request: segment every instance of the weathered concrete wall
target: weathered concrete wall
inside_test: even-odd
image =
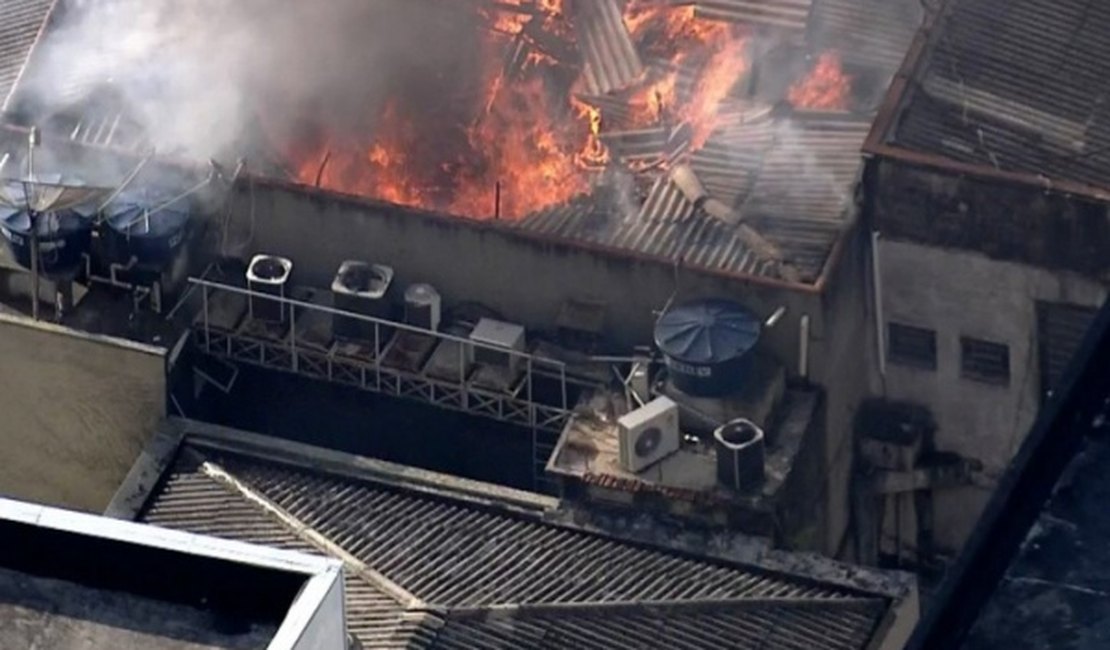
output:
[[[0,485],[1,494],[52,505],[102,513],[164,413],[164,356],[157,350],[95,338],[16,317],[0,317]]]
[[[1039,409],[1041,392],[1038,355],[1036,301],[1053,301],[1097,308],[1107,294],[1105,285],[1079,275],[990,259],[982,254],[937,248],[909,242],[883,241],[879,248],[883,290],[882,301],[884,324],[892,321],[936,330],[937,342],[937,370],[928,371],[887,363],[885,382],[887,397],[914,401],[931,406],[939,426],[936,439],[937,448],[981,460],[985,468],[986,486],[937,492],[935,523],[938,544],[951,550],[960,548],[990,496],[990,486],[1009,462]],[[960,336],[968,336],[1009,345],[1011,378],[1008,386],[990,385],[960,376]]]
[[[1031,187],[976,178],[937,173],[921,167],[884,161],[871,161],[867,173],[873,223],[886,237],[947,248],[979,252],[993,259],[1023,263],[1054,270],[1079,272],[1092,277],[1110,278],[1110,256],[1106,253],[1110,238],[1110,211],[1106,205]]]
[[[853,464],[853,422],[858,405],[871,392],[870,377],[867,371],[871,341],[869,334],[871,317],[868,305],[866,276],[868,245],[858,231],[846,241],[844,253],[829,284],[829,289],[822,297],[824,327],[813,339],[811,346],[823,362],[812,367],[813,379],[826,387],[827,431],[823,480],[827,514],[825,548],[831,554],[840,553],[850,521],[850,487]]]
[[[259,252],[289,256],[294,262],[294,283],[329,287],[340,262],[350,258],[389,264],[396,269],[399,287],[420,281],[434,284],[447,302],[476,300],[532,327],[551,327],[562,301],[570,297],[600,300],[608,305],[606,329],[622,344],[649,344],[655,311],[663,308],[675,287],[673,265],[594,251],[524,235],[498,224],[431,215],[376,203],[255,181],[253,187],[241,187],[233,203],[234,229],[231,240],[242,243],[237,253],[245,258]],[[684,269],[679,275],[680,299],[708,296],[733,298],[765,316],[784,304],[793,316],[768,333],[767,342],[792,369],[797,365],[797,314],[818,312],[817,296]]]

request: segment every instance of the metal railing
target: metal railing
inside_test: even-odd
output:
[[[201,313],[194,323],[195,340],[208,353],[247,363],[356,386],[374,392],[418,399],[439,406],[538,429],[559,432],[569,416],[567,367],[564,362],[413,325],[375,317],[289,297],[269,294],[202,278],[190,278],[189,282],[201,291]],[[349,319],[367,324],[372,335],[363,342],[372,348],[361,348],[358,354],[350,355],[338,349],[344,341],[332,336],[327,349],[302,341],[297,323],[312,314]],[[221,293],[236,294],[246,299],[248,306],[252,300],[277,302],[288,322],[280,327],[281,336],[268,337],[251,328],[251,323],[262,324],[266,322],[251,317],[246,304],[233,329],[215,326],[212,301]],[[483,349],[515,359],[519,370],[502,389],[477,383],[470,377],[475,349]],[[414,370],[385,363],[391,347],[400,341],[402,332],[434,340],[419,368]],[[454,378],[441,373],[434,376],[424,371],[443,344],[456,345]],[[538,373],[557,383],[557,395],[545,402],[536,397],[535,380]]]

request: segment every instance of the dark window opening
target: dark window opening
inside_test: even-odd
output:
[[[937,351],[936,334],[933,330],[891,322],[888,327],[888,358],[891,362],[921,369],[935,370],[937,365]]]
[[[961,375],[968,379],[992,384],[1008,385],[1010,380],[1010,358],[1008,345],[966,337],[961,337]]]

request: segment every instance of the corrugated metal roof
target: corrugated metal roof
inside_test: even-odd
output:
[[[740,212],[758,232],[778,246],[806,281],[818,277],[826,258],[846,224],[844,216],[851,211],[853,190],[860,166],[859,150],[871,125],[867,117],[844,113],[799,113],[788,119],[772,120],[768,111],[747,107],[752,120],[733,124],[715,134],[704,147],[690,156],[690,164],[710,194],[740,208]],[[682,258],[685,264],[743,274],[767,274],[773,271],[771,265],[754,254],[732,228],[696,209],[674,183],[660,175],[637,213],[608,208],[611,215],[606,218],[604,209],[576,204],[554,207],[526,217],[517,225],[526,230],[624,249],[668,259]]]
[[[839,612],[819,626],[814,624],[813,610],[803,604],[762,603],[749,606],[726,605],[658,608],[649,605],[626,607],[593,606],[558,610],[516,610],[509,617],[497,610],[450,616],[437,622],[435,648],[446,650],[467,650],[484,647],[511,648],[563,648],[572,649],[598,647],[624,649],[664,648],[670,650],[694,650],[708,648],[758,648],[762,650],[853,649],[865,647],[882,606],[874,602],[851,601],[829,607]]]
[[[903,61],[908,47],[921,23],[923,16],[920,0],[815,0],[810,30],[815,50],[834,49],[846,63],[874,66],[893,73]]]
[[[644,71],[643,65],[629,35],[616,0],[593,0],[574,4],[574,21],[578,45],[584,61],[582,73],[587,93],[591,95],[601,95],[625,88],[640,77]]]
[[[768,639],[768,647],[865,648],[888,601],[815,581],[638,546],[544,522],[534,516],[451,497],[334,475],[186,444],[171,470],[164,476],[141,517],[149,523],[240,540],[328,553],[348,563],[348,623],[368,647],[483,648],[528,647],[534,633],[559,647],[637,648],[662,625],[668,629],[663,647],[708,648],[739,639]],[[509,630],[508,619],[516,620],[519,637]],[[710,612],[719,624],[706,627]]]
[[[697,0],[694,4],[696,17],[712,20],[721,20],[753,25],[761,25],[782,28],[801,32],[805,30],[814,0]]]
[[[934,27],[929,45],[888,139],[901,148],[940,155],[959,162],[976,164],[996,170],[1016,172],[1110,188],[1110,104],[1106,100],[1106,79],[1110,78],[1110,4],[1085,0],[1015,0],[1002,4],[988,0],[954,0]]]
[[[43,25],[49,14],[53,0],[0,0],[0,108],[4,107]]]

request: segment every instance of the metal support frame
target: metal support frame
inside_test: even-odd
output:
[[[370,392],[423,402],[438,407],[484,417],[528,428],[532,435],[535,485],[550,485],[544,470],[557,438],[571,416],[565,363],[471,341],[462,337],[279,296],[275,296],[199,278],[190,278],[189,282],[202,290],[202,312],[193,322],[193,343],[201,350],[210,355],[232,361],[355,387]],[[449,380],[393,367],[384,362],[394,339],[383,343],[382,326],[394,331],[408,331],[435,338],[438,343],[451,342],[458,344],[458,378]],[[358,354],[341,351],[338,342],[325,350],[298,340],[296,325],[298,309],[304,315],[306,311],[316,311],[368,322],[373,324],[373,349],[360,348]],[[253,299],[279,301],[290,316],[289,326],[281,337],[263,335],[264,328],[253,327],[249,315],[232,331],[213,327],[211,313],[212,295],[220,292],[239,293]],[[524,380],[514,383],[516,390],[500,391],[476,385],[466,378],[469,349],[483,347],[523,358]],[[559,378],[559,404],[539,402],[534,394],[534,376],[543,369],[545,376]]]

